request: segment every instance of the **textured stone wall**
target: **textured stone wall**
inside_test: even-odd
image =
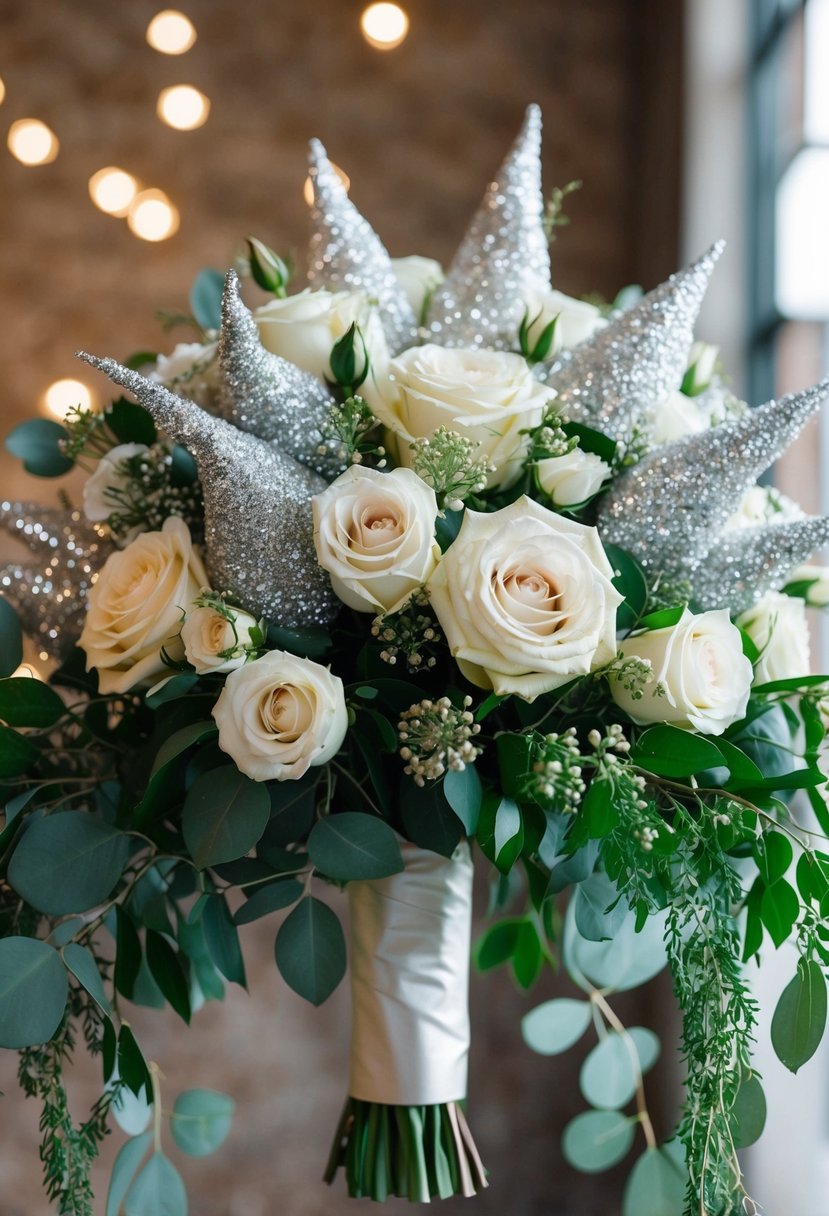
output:
[[[582,177],[585,188],[570,201],[571,223],[553,249],[555,284],[574,294],[595,290],[609,295],[630,280],[652,284],[675,267],[678,55],[676,16],[681,6],[613,0],[411,0],[412,32],[403,48],[385,55],[369,49],[356,31],[360,4],[336,0],[299,4],[278,0],[192,0],[184,6],[200,31],[195,48],[178,59],[149,50],[143,32],[156,7],[147,0],[118,5],[104,0],[0,0],[1,71],[7,90],[0,126],[28,114],[44,118],[60,136],[62,153],[52,166],[25,169],[0,148],[0,359],[3,371],[0,423],[4,431],[37,408],[41,391],[57,377],[78,375],[103,393],[103,384],[72,360],[76,347],[117,355],[171,345],[153,319],[156,307],[186,308],[187,287],[200,266],[227,267],[250,232],[302,260],[306,218],[301,194],[307,137],[318,134],[352,179],[352,196],[396,255],[417,252],[448,260],[485,185],[519,127],[525,103],[538,100],[545,115],[544,175],[548,187]],[[273,923],[249,928],[251,996],[238,992],[199,1014],[193,1032],[183,1033],[175,1017],[137,1011],[135,1029],[168,1076],[167,1093],[190,1084],[224,1088],[240,1102],[236,1127],[224,1151],[208,1164],[186,1167],[195,1216],[308,1216],[357,1210],[317,1182],[345,1086],[348,1007],[346,988],[313,1014],[278,981],[272,961]],[[493,1174],[492,1187],[474,1210],[516,1216],[592,1216],[618,1210],[618,1176],[580,1179],[562,1162],[557,1139],[564,1120],[580,1108],[576,1061],[535,1058],[520,1045],[518,1018],[534,1003],[568,986],[549,979],[529,999],[514,992],[506,974],[473,981],[474,1044],[471,1118]],[[0,1140],[0,1216],[46,1216],[38,1181],[36,1109],[16,1096],[11,1059],[0,1063],[4,1136]],[[182,211],[181,232],[160,246],[139,242],[121,222],[97,212],[86,195],[88,177],[112,163],[167,191]],[[155,98],[161,86],[193,82],[213,99],[208,125],[192,134],[172,131],[155,120]],[[5,454],[0,456],[0,493],[45,499],[55,493],[54,483],[32,483]],[[79,1112],[95,1095],[95,1070],[80,1066],[74,1092]],[[661,1002],[638,998],[635,1020],[652,1021]],[[473,1210],[457,1200],[443,1210]]]

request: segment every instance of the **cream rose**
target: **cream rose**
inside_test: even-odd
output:
[[[353,465],[312,501],[315,546],[320,565],[329,573],[335,594],[348,606],[362,612],[385,613],[397,611],[433,571],[441,552],[433,534],[438,509],[434,491],[410,470],[400,468],[388,473]]]
[[[540,290],[535,284],[529,284],[524,295],[524,308],[529,323],[528,338],[530,349],[534,347],[551,321],[555,321],[551,354],[560,349],[573,347],[592,336],[595,332],[605,326],[606,322],[596,306],[554,290]]]
[[[392,269],[399,285],[402,289],[417,318],[422,316],[425,305],[436,288],[444,280],[444,273],[441,264],[433,259],[416,255],[391,259]]]
[[[260,658],[230,673],[212,712],[219,730],[219,745],[233,760],[241,772],[255,780],[298,780],[311,766],[324,764],[337,753],[345,737],[348,721],[342,681],[321,664],[280,651],[270,651]]]
[[[218,383],[217,343],[179,343],[169,355],[160,355],[149,378],[163,384],[172,391],[190,400],[209,410],[213,409]]]
[[[805,675],[810,672],[810,644],[805,602],[778,592],[768,592],[752,607],[737,617],[737,624],[743,628],[761,652],[754,670],[754,682],[758,684]]]
[[[527,436],[520,432],[540,424],[545,406],[554,394],[534,378],[522,356],[506,352],[441,347],[431,343],[405,351],[390,363],[388,393],[371,407],[397,441],[399,462],[411,466],[412,454],[409,445],[414,438],[429,437],[442,425],[480,443],[475,456],[495,468],[488,479],[488,486],[507,486],[518,478],[527,449]]]
[[[565,507],[582,503],[597,493],[603,484],[611,475],[611,467],[597,455],[577,447],[565,455],[539,460],[535,466],[535,474],[538,485],[551,499],[556,506]]]
[[[253,644],[251,630],[258,628],[258,623],[252,615],[242,610],[228,607],[221,611],[209,604],[188,609],[180,634],[186,658],[199,674],[216,674],[230,672],[243,665]]]
[[[108,520],[111,514],[118,509],[119,503],[112,493],[125,489],[129,483],[129,478],[122,467],[124,462],[149,451],[148,445],[136,443],[129,443],[116,446],[103,456],[83,487],[82,500],[84,514],[90,522],[102,522]]]
[[[382,326],[377,313],[362,293],[315,291],[307,289],[294,295],[270,301],[253,312],[261,342],[266,349],[321,379],[332,378],[330,358],[334,344],[345,335],[354,322],[359,326],[370,358],[371,368],[369,377],[359,389],[367,400],[384,388],[388,369],[388,352]]]
[[[192,543],[188,528],[181,518],[169,517],[160,531],[143,533],[124,549],[108,557],[88,597],[88,609],[79,644],[87,656],[87,669],[97,668],[101,693],[124,692],[145,681],[150,682],[169,670],[160,655],[163,647],[176,657],[183,653],[178,635],[182,615],[208,582],[206,570]]]
[[[695,615],[686,610],[676,624],[630,636],[619,643],[619,649],[624,656],[637,658],[651,664],[654,678],[637,701],[619,679],[611,679],[611,693],[615,702],[638,724],[668,723],[685,728],[692,728],[703,734],[719,735],[745,714],[752,681],[752,664],[743,652],[740,633],[725,610],[710,611]]]
[[[798,587],[797,593],[809,607],[818,608],[825,608],[829,603],[829,567],[818,565],[805,564],[797,567],[789,576],[787,582],[787,587]]]
[[[502,694],[515,693],[529,701],[613,659],[616,653],[615,626],[616,608],[623,598],[611,584],[613,573],[596,529],[566,519],[525,496],[494,514],[466,510],[460,533],[441,560],[428,586],[433,606],[461,671],[473,683]]]
[[[678,391],[673,391],[654,413],[651,428],[651,438],[654,444],[659,445],[670,443],[689,435],[708,429],[709,423],[708,419],[693,399]]]

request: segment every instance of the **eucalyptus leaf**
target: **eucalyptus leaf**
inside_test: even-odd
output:
[[[144,1090],[138,1095],[133,1094],[127,1087],[120,1087],[112,1102],[111,1109],[116,1122],[120,1128],[130,1136],[140,1136],[147,1128],[152,1117],[153,1108],[152,1103]]]
[[[685,1199],[687,1176],[685,1171],[665,1148],[657,1149],[648,1148],[636,1162],[626,1184],[623,1200],[622,1216],[682,1216],[686,1210]]]
[[[189,995],[189,979],[180,957],[163,935],[151,929],[146,929],[146,959],[151,975],[166,999],[184,1021],[190,1023],[191,1009]]]
[[[16,677],[0,680],[0,720],[12,727],[22,727],[45,728],[51,726],[67,713],[66,706],[58,694],[47,684],[41,680],[28,677]]]
[[[597,870],[575,888],[572,899],[577,929],[582,936],[591,941],[612,940],[628,914],[629,910],[625,900],[620,898],[615,884],[602,870]]]
[[[5,441],[6,450],[21,460],[26,471],[35,476],[51,478],[63,475],[74,467],[74,461],[63,454],[60,444],[69,437],[66,428],[54,421],[43,418],[34,418],[21,423],[10,432]]]
[[[191,287],[189,302],[192,315],[203,330],[217,330],[221,323],[221,307],[224,284],[224,276],[221,271],[205,267],[198,273]]]
[[[9,884],[38,911],[52,915],[82,912],[106,900],[119,880],[128,856],[129,837],[90,813],[81,811],[65,811],[30,821],[12,856],[8,871]]]
[[[400,788],[400,810],[406,834],[413,843],[448,857],[452,856],[463,835],[463,825],[449,804],[441,784],[433,783],[422,788],[417,786],[410,777],[404,775]]]
[[[542,1055],[553,1055],[566,1051],[580,1039],[590,1024],[592,1017],[592,1007],[590,1001],[567,998],[556,998],[540,1005],[524,1016],[521,1023],[524,1040],[531,1049]]]
[[[308,841],[309,856],[313,864],[320,872],[337,881],[383,878],[402,871],[404,864],[396,835],[389,825],[378,818],[359,812],[343,812],[319,820],[312,829]]]
[[[307,896],[296,907],[281,926],[275,942],[275,954],[277,966],[284,980],[294,991],[316,1006],[324,1002],[339,983],[345,973],[346,961],[346,948],[342,928],[336,915],[329,907],[313,897]]]
[[[230,981],[246,987],[246,977],[243,957],[240,948],[238,932],[227,906],[225,899],[222,895],[213,895],[206,904],[201,920],[208,952],[219,971]]]
[[[23,655],[22,631],[19,618],[13,607],[4,597],[0,596],[0,676],[8,677],[21,665]]]
[[[783,991],[774,1013],[771,1026],[771,1041],[776,1054],[783,1064],[794,1074],[814,1055],[822,1039],[826,1023],[827,1007],[826,982],[819,965],[814,961],[801,960],[794,978]]]
[[[730,1113],[729,1120],[736,1148],[746,1148],[755,1143],[761,1136],[766,1122],[767,1110],[766,1098],[760,1081],[756,1074],[751,1074],[742,1081]]]
[[[636,932],[634,912],[627,912],[612,941],[594,942],[586,940],[577,930],[572,900],[564,920],[563,957],[565,966],[577,984],[581,984],[583,977],[595,986],[613,991],[624,991],[641,986],[667,966],[664,939],[666,912],[660,912],[649,916],[640,932]]]
[[[126,1216],[187,1216],[187,1196],[183,1181],[178,1171],[163,1153],[156,1151],[137,1176],[128,1190],[124,1206]]]
[[[28,937],[10,936],[0,940],[0,1047],[21,1048],[47,1042],[57,1029],[63,1016],[68,994],[68,982],[65,969],[58,952],[46,942]]]
[[[287,878],[268,883],[254,890],[251,896],[236,912],[233,917],[236,926],[252,922],[273,912],[282,909],[299,900],[303,893],[303,885],[295,879]]]
[[[636,1124],[634,1120],[616,1111],[589,1111],[576,1116],[565,1128],[562,1139],[562,1150],[565,1158],[571,1166],[585,1173],[596,1173],[609,1168],[619,1162],[629,1151],[633,1141]]]
[[[234,1101],[224,1093],[207,1089],[191,1089],[180,1094],[175,1101],[170,1122],[171,1133],[178,1147],[191,1157],[206,1157],[219,1148],[229,1134],[235,1105]]]
[[[114,1163],[110,1179],[106,1203],[105,1216],[119,1216],[123,1202],[144,1155],[152,1142],[152,1132],[147,1132],[125,1142],[119,1151]]]
[[[62,950],[63,958],[67,967],[93,999],[105,1015],[111,1017],[112,1011],[104,989],[101,975],[97,964],[91,951],[77,943],[70,942]]]
[[[653,1033],[644,1028],[635,1027],[623,1034],[612,1030],[593,1048],[582,1064],[579,1083],[584,1099],[594,1107],[605,1109],[619,1109],[627,1105],[633,1098],[639,1078],[656,1060],[659,1050],[659,1041]]]
[[[21,775],[39,759],[41,752],[28,739],[9,726],[0,724],[0,779]]]
[[[201,774],[188,792],[182,814],[182,829],[185,841],[195,864],[201,869],[243,857],[260,839],[268,822],[271,806],[269,794],[264,784],[242,774],[233,764]]]
[[[463,825],[467,836],[473,837],[476,832],[483,794],[480,778],[474,764],[467,763],[462,770],[449,770],[444,777],[444,793],[447,801]]]

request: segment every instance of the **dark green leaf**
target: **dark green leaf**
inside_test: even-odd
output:
[[[498,735],[497,744],[501,791],[510,798],[520,799],[525,796],[526,778],[531,766],[531,754],[533,742],[529,734],[513,733],[506,733]]]
[[[303,895],[303,885],[295,879],[282,879],[262,886],[255,890],[249,899],[238,909],[233,918],[237,926],[251,922],[296,902]]]
[[[483,794],[481,782],[474,764],[467,764],[461,771],[451,770],[447,772],[444,781],[444,794],[447,801],[463,825],[467,836],[472,838],[476,832]]]
[[[0,676],[8,677],[20,666],[23,656],[22,632],[19,617],[9,602],[4,597],[0,595]]]
[[[766,884],[770,885],[785,875],[793,859],[793,850],[790,841],[782,833],[774,831],[767,831],[760,836],[755,845],[754,854],[760,872]]]
[[[152,418],[144,407],[124,397],[119,397],[106,410],[107,424],[120,443],[140,443],[149,446],[156,442],[157,436],[156,428]],[[155,356],[150,356],[153,361]]]
[[[603,547],[615,571],[613,584],[626,600],[617,610],[617,628],[621,630],[633,628],[644,610],[648,595],[648,587],[646,578],[641,566],[626,550],[607,542],[603,542]]]
[[[220,271],[208,268],[200,270],[191,286],[189,302],[192,315],[203,330],[217,330],[221,323],[221,305],[224,286],[224,274]]]
[[[128,999],[132,999],[135,983],[142,962],[142,950],[139,935],[131,918],[120,906],[116,906],[116,953],[114,973],[114,983],[118,991]]]
[[[690,732],[668,725],[659,725],[647,729],[634,744],[630,753],[631,761],[650,772],[667,777],[684,777],[701,771],[724,766],[723,754],[712,741]]]
[[[310,772],[297,781],[267,782],[271,805],[270,819],[261,840],[258,852],[272,845],[283,846],[303,840],[315,822],[316,812],[317,790],[319,779],[319,772]]]
[[[403,776],[400,789],[400,805],[402,820],[407,836],[413,843],[448,857],[452,856],[463,835],[463,826],[447,801],[441,784],[432,783],[419,788],[409,776]]]
[[[742,1081],[730,1113],[730,1125],[736,1148],[747,1148],[759,1140],[766,1122],[767,1108],[764,1092],[759,1079],[754,1073]]]
[[[203,774],[197,779],[187,795],[182,814],[182,827],[184,838],[193,860],[200,869],[242,857],[257,843],[264,831],[270,815],[270,797],[266,786],[239,772],[234,765],[227,766]]]
[[[583,824],[587,838],[600,839],[608,835],[618,823],[619,815],[613,803],[613,787],[611,782],[600,779],[592,782],[580,806],[577,821]]]
[[[23,773],[37,761],[41,753],[29,740],[12,728],[0,724],[0,778],[17,776]]]
[[[187,1196],[183,1181],[175,1166],[158,1150],[149,1160],[130,1187],[125,1202],[125,1216],[187,1216]]]
[[[153,1133],[149,1131],[125,1141],[114,1162],[107,1196],[105,1216],[120,1216],[121,1207],[140,1163],[152,1141]]]
[[[0,720],[12,727],[32,727],[43,728],[51,726],[67,713],[64,702],[50,686],[40,680],[29,677],[18,677],[0,680]]]
[[[153,709],[163,704],[185,695],[192,689],[199,680],[199,676],[194,672],[181,672],[168,679],[160,689],[145,697],[145,703]]]
[[[579,441],[579,447],[584,451],[597,455],[608,464],[612,465],[615,457],[617,446],[616,441],[603,432],[577,422],[568,421],[564,423],[562,428],[568,437],[577,437]]]
[[[180,1094],[175,1100],[170,1125],[173,1138],[180,1149],[191,1157],[205,1157],[216,1151],[225,1140],[230,1130],[235,1104],[231,1098],[223,1093],[206,1089],[191,1089]]]
[[[137,1097],[143,1090],[149,1101],[152,1095],[152,1082],[146,1062],[130,1026],[126,1023],[122,1023],[119,1034],[117,1056],[119,1077]]]
[[[101,975],[94,957],[91,951],[77,943],[70,942],[62,950],[63,958],[66,966],[94,1000],[105,1015],[110,1018],[112,1011],[104,989]]]
[[[68,983],[65,968],[57,951],[45,942],[28,937],[10,936],[0,940],[0,1047],[20,1048],[43,1043],[50,1039],[59,1026],[66,1006]]]
[[[31,821],[13,853],[8,872],[9,883],[24,899],[41,912],[54,915],[82,912],[105,900],[119,880],[128,856],[129,838],[90,813],[81,811],[67,811]]]
[[[64,427],[52,420],[37,418],[23,422],[13,429],[6,439],[5,444],[7,450],[22,461],[26,471],[35,476],[52,478],[63,475],[74,467],[74,462],[62,453],[59,444],[68,438],[68,433]]]
[[[346,964],[346,947],[341,925],[336,915],[329,907],[313,897],[307,895],[289,915],[279,930],[275,945],[275,954],[277,966],[285,982],[298,994],[316,1006],[325,1001],[343,977]]]
[[[763,937],[763,923],[761,913],[762,902],[765,885],[759,876],[755,879],[746,901],[746,914],[745,939],[741,961],[745,962],[758,952],[762,945]]]
[[[308,838],[308,850],[312,863],[323,874],[338,881],[382,878],[401,871],[404,867],[399,845],[393,830],[383,820],[358,812],[345,812],[324,818],[316,823]]]
[[[476,944],[474,954],[476,966],[482,971],[489,970],[511,960],[516,949],[525,919],[516,917],[502,920],[488,928]]]
[[[267,629],[267,645],[269,649],[282,649],[301,657],[316,659],[323,657],[332,647],[331,637],[327,630],[320,626],[308,626],[304,628],[288,628],[269,622]]]
[[[163,935],[151,929],[146,930],[146,958],[151,974],[162,994],[184,1021],[189,1023],[191,1014],[190,1002],[189,979],[176,952]]]
[[[813,1056],[822,1039],[826,1022],[827,1004],[826,981],[817,962],[801,960],[794,978],[784,990],[776,1007],[771,1026],[771,1039],[776,1054],[783,1064],[794,1073]]]
[[[512,957],[512,968],[515,979],[519,986],[525,990],[531,988],[543,968],[544,958],[542,944],[535,923],[527,917],[523,923],[519,931]]]
[[[613,939],[628,914],[627,902],[620,898],[615,884],[602,870],[597,870],[575,888],[573,896],[576,925],[582,936],[588,940],[595,942]]]
[[[799,914],[800,904],[796,892],[788,882],[781,879],[766,887],[762,895],[760,912],[763,923],[778,948],[788,939]]]
[[[520,854],[523,843],[523,827],[520,809],[515,801],[508,797],[500,798],[492,791],[484,797],[481,808],[477,834],[477,838],[482,851],[502,873],[508,873]]]
[[[813,688],[829,684],[829,675],[814,674],[782,679],[755,686],[752,690],[753,695],[762,696],[777,692],[794,692],[803,689]]]
[[[218,969],[230,981],[246,987],[246,977],[244,963],[239,942],[238,932],[222,895],[211,896],[205,907],[201,921],[209,954]]]
[[[671,627],[679,621],[686,610],[687,605],[683,603],[647,614],[639,620],[636,627],[637,631],[641,630],[652,631]]]

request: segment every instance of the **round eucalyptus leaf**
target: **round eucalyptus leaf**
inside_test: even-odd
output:
[[[66,429],[58,423],[49,419],[37,418],[27,420],[14,428],[6,438],[5,445],[7,450],[22,461],[26,471],[35,476],[48,477],[57,477],[67,472],[74,467],[74,461],[63,454],[59,444],[69,436]]]
[[[182,815],[182,828],[185,841],[195,864],[201,868],[235,860],[246,855],[262,836],[270,814],[270,798],[266,786],[241,773],[232,764],[200,774],[187,794]]]
[[[553,1055],[565,1051],[581,1038],[591,1021],[592,1011],[590,1001],[560,998],[542,1003],[522,1018],[522,1031],[525,1042],[533,1050],[543,1055]]]
[[[309,856],[315,867],[330,878],[340,881],[383,878],[403,870],[403,861],[397,837],[391,827],[382,820],[360,812],[344,812],[319,820],[312,829],[308,841]]]
[[[130,1187],[126,1197],[124,1208],[126,1216],[187,1216],[187,1196],[183,1181],[178,1171],[163,1153],[156,1152],[149,1160]]]
[[[119,1151],[112,1169],[106,1203],[105,1216],[119,1216],[123,1201],[140,1163],[152,1140],[152,1132],[147,1132],[125,1142]]]
[[[562,1140],[562,1151],[569,1164],[583,1173],[596,1173],[609,1168],[619,1162],[627,1153],[632,1145],[636,1124],[634,1120],[616,1111],[587,1111],[577,1116],[565,1128]]]
[[[230,1130],[235,1104],[230,1097],[217,1091],[205,1089],[191,1089],[180,1094],[176,1099],[171,1117],[171,1132],[178,1147],[192,1157],[204,1157],[215,1151],[225,1140]]]
[[[19,1048],[40,1044],[49,1040],[62,1020],[68,993],[68,982],[65,968],[57,951],[47,943],[33,938],[12,936],[0,940],[0,1047]]]
[[[686,1172],[666,1148],[656,1149],[647,1149],[635,1164],[629,1177],[624,1191],[622,1216],[682,1216],[685,1211]]]
[[[639,1075],[645,1072],[655,1061],[659,1053],[659,1040],[650,1030],[638,1027],[629,1029],[625,1035],[611,1030],[592,1050],[583,1063],[580,1074],[580,1088],[587,1102],[598,1108],[614,1110],[626,1106],[634,1096]]]
[[[765,1126],[767,1111],[766,1098],[759,1078],[754,1073],[742,1081],[730,1114],[730,1122],[736,1148],[746,1148],[754,1144],[761,1136]]]
[[[8,880],[13,889],[37,910],[50,915],[60,915],[83,912],[105,900],[119,879],[128,855],[129,837],[90,813],[82,811],[65,811],[33,820],[26,829],[12,856],[8,871]]]
[[[322,1004],[336,987],[344,975],[346,964],[346,948],[342,928],[336,914],[325,904],[313,897],[308,896],[302,899],[280,927],[275,944],[275,954],[277,966],[283,978],[292,989],[315,1006]]]
[[[575,982],[580,984],[581,976],[597,987],[617,991],[624,991],[641,986],[665,968],[667,961],[664,942],[665,911],[649,916],[639,934],[635,929],[635,914],[629,910],[615,932],[613,940],[600,942],[588,941],[579,933],[575,918],[574,900],[570,900],[565,921],[563,952],[565,965]]]

